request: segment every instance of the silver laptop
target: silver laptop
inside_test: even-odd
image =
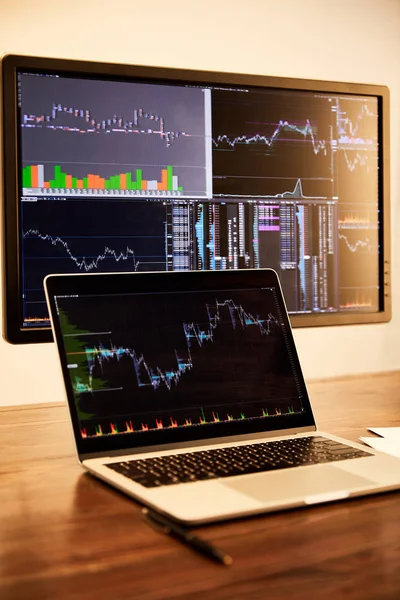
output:
[[[50,275],[45,280],[45,290],[64,380],[74,437],[79,460],[87,471],[150,507],[185,523],[195,524],[342,499],[400,488],[400,460],[371,450],[317,430],[295,346],[281,289],[276,273],[269,269],[256,270],[75,275]]]

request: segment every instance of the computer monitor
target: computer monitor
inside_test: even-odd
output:
[[[380,322],[390,319],[389,170],[389,91],[383,86],[329,82],[8,55],[3,58],[4,296],[4,336],[12,343],[52,341],[52,337],[42,279],[49,273],[96,273],[101,272],[203,270],[272,267],[278,272],[293,326],[306,326]]]

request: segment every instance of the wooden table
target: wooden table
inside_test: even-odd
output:
[[[170,599],[210,600],[259,599],[370,598],[376,600],[400,598],[400,492],[198,528],[199,534],[233,556],[234,564],[229,568],[213,563],[172,539],[154,531],[143,521],[137,504],[83,472],[75,459],[65,406],[58,404],[0,409],[0,600],[23,599]],[[400,372],[310,383],[309,388],[317,421],[321,429],[355,440],[365,432],[368,425],[383,426],[400,425]]]

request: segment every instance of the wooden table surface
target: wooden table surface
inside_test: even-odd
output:
[[[151,599],[230,600],[238,598],[270,600],[275,598],[308,599],[321,598],[400,599],[400,493],[383,494],[367,498],[303,509],[197,528],[199,535],[231,554],[235,561],[230,568],[215,564],[174,540],[155,531],[143,522],[138,504],[83,472],[76,460],[65,407],[61,404],[0,408],[0,600],[23,599]],[[366,426],[400,426],[400,372],[312,382],[308,386],[319,428],[353,440],[366,433]]]

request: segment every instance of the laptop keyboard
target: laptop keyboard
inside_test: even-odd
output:
[[[106,465],[109,468],[148,488],[167,485],[256,473],[363,457],[374,455],[326,438],[312,436],[293,439],[283,440],[216,449],[135,460],[123,461]]]

